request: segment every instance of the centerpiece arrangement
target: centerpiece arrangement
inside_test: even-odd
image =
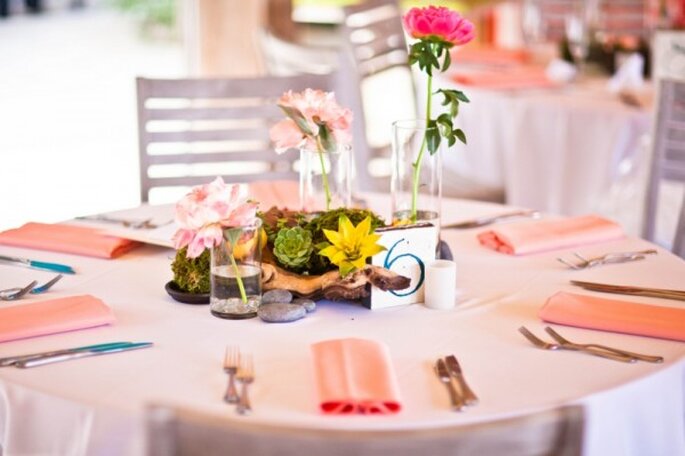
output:
[[[474,25],[457,12],[444,7],[427,6],[422,8],[412,7],[403,17],[404,26],[408,34],[417,40],[410,46],[409,65],[416,65],[427,77],[425,118],[393,123],[393,168],[392,172],[393,224],[403,224],[429,222],[439,226],[442,176],[441,150],[454,146],[458,140],[466,144],[466,136],[462,129],[456,127],[453,123],[459,112],[460,103],[466,103],[470,101],[462,91],[450,89],[433,90],[433,71],[447,71],[451,64],[450,50],[455,46],[466,44],[474,38]],[[432,102],[434,95],[440,95],[446,111],[434,117]]]

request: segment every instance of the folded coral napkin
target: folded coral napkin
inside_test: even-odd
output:
[[[509,49],[494,47],[476,46],[472,47],[470,46],[466,47],[460,46],[453,48],[451,55],[453,60],[460,63],[466,63],[488,65],[497,65],[501,66],[514,65],[520,65],[530,60],[530,53],[523,49]]]
[[[539,312],[540,319],[548,322],[572,326],[660,338],[685,341],[685,309],[650,305],[578,294],[559,292],[549,298]]]
[[[111,309],[99,299],[89,295],[80,295],[27,304],[17,305],[0,309],[0,342],[51,334],[75,330],[110,324],[114,322],[115,318]]]
[[[312,351],[321,409],[326,414],[350,414],[354,413],[371,414],[387,414],[396,413],[401,410],[399,391],[387,348],[381,343],[370,340],[349,338],[323,341],[312,345]]]
[[[299,183],[295,181],[259,181],[257,182],[252,182],[248,184],[248,197],[258,202],[261,211],[266,211],[275,206],[282,209],[285,208],[298,210],[300,208],[299,191]]]
[[[113,236],[105,235],[98,228],[60,224],[28,223],[19,228],[8,230],[0,233],[0,244],[66,253],[104,258],[114,258],[126,252],[139,244],[133,241]]]
[[[511,90],[537,88],[550,88],[558,86],[558,83],[548,78],[544,69],[539,69],[531,69],[512,71],[481,71],[469,73],[457,73],[452,75],[452,79],[459,84],[488,89]]]
[[[544,220],[502,225],[496,228],[480,233],[477,238],[483,246],[508,254],[521,255],[541,252],[618,239],[624,237],[624,232],[618,224],[598,216],[590,215],[556,220]]]

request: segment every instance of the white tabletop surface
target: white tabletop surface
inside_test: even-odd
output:
[[[586,405],[588,426],[584,453],[594,455],[685,455],[685,381],[685,343],[574,328],[558,327],[568,338],[601,343],[665,357],[664,364],[625,364],[572,352],[557,353],[536,349],[516,331],[521,324],[541,335],[544,324],[536,315],[546,298],[560,290],[588,293],[569,286],[570,278],[681,289],[685,280],[685,262],[665,251],[644,261],[581,272],[568,271],[554,259],[565,251],[515,258],[484,249],[476,241],[477,230],[443,232],[457,263],[457,286],[463,297],[455,309],[441,312],[416,305],[372,311],[355,304],[320,302],[315,313],[291,324],[268,324],[257,319],[233,321],[212,317],[207,307],[179,304],[164,293],[164,284],[171,279],[170,264],[174,251],[147,245],[113,261],[2,247],[0,252],[71,264],[79,274],[65,277],[48,295],[21,300],[20,304],[46,299],[88,293],[100,298],[115,310],[116,325],[0,344],[0,356],[120,340],[153,341],[154,348],[24,370],[9,368],[0,369],[0,439],[6,454],[142,454],[144,447],[143,407],[150,403],[170,403],[258,423],[282,423],[309,428],[364,429],[412,429],[484,421],[572,403]],[[317,408],[309,346],[316,341],[346,337],[374,338],[388,345],[403,397],[404,411],[393,416],[322,416]],[[257,379],[252,388],[254,415],[240,418],[221,400],[227,380],[221,368],[225,346],[238,344],[244,352],[254,353]],[[463,413],[450,412],[444,388],[432,374],[431,361],[452,352],[458,356],[473,389],[481,398],[480,404]],[[443,204],[443,222],[453,222],[503,211],[501,206],[454,200]],[[49,278],[52,274],[0,264],[0,288]],[[575,249],[584,254],[649,248],[646,241],[630,239]],[[376,195],[370,198],[372,208],[388,213],[389,198]],[[683,306],[675,301],[628,297],[623,299],[669,306]]]

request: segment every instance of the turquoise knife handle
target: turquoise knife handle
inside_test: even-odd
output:
[[[71,274],[76,274],[72,267],[65,265],[54,263],[36,261],[32,261],[28,262],[31,267],[43,269],[56,272]]]

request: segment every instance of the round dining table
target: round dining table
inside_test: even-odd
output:
[[[441,238],[449,244],[457,265],[457,303],[452,310],[432,310],[419,303],[371,311],[358,303],[319,301],[314,312],[295,322],[271,325],[258,319],[226,320],[211,316],[208,306],[178,303],[163,288],[172,277],[170,266],[175,251],[147,244],[111,260],[1,246],[0,253],[68,264],[78,272],[65,277],[46,294],[0,304],[10,306],[81,294],[95,295],[112,308],[117,321],[110,325],[0,344],[0,357],[113,341],[153,341],[153,348],[53,364],[29,369],[0,368],[0,443],[5,455],[38,455],[145,454],[145,411],[150,404],[167,404],[249,423],[315,429],[364,430],[416,430],[481,423],[576,404],[585,408],[584,455],[685,455],[685,343],[674,341],[555,325],[556,330],[573,341],[599,343],[664,357],[664,363],[624,363],[572,351],[549,351],[536,348],[517,331],[522,325],[542,337],[546,324],[537,315],[547,298],[560,291],[600,296],[571,286],[570,279],[680,289],[685,281],[685,262],[667,251],[634,237],[571,249],[524,256],[510,256],[482,247],[475,236],[485,228],[442,231]],[[402,411],[391,415],[325,415],[319,410],[310,347],[318,341],[352,337],[377,340],[388,347],[401,395]],[[253,354],[256,378],[251,387],[252,415],[242,416],[222,400],[227,383],[222,361],[227,346],[238,346],[242,353]],[[432,370],[436,359],[451,354],[458,356],[466,378],[481,402],[462,412],[451,411],[446,391]],[[638,261],[575,272],[556,260],[575,251],[588,256],[657,247],[659,254]],[[442,207],[442,222],[447,223],[510,211],[511,207],[479,202],[446,199]],[[49,279],[54,274],[0,264],[0,288]],[[370,209],[389,216],[390,199],[387,195],[365,194]],[[682,308],[682,302],[646,297],[623,296],[616,299]]]

